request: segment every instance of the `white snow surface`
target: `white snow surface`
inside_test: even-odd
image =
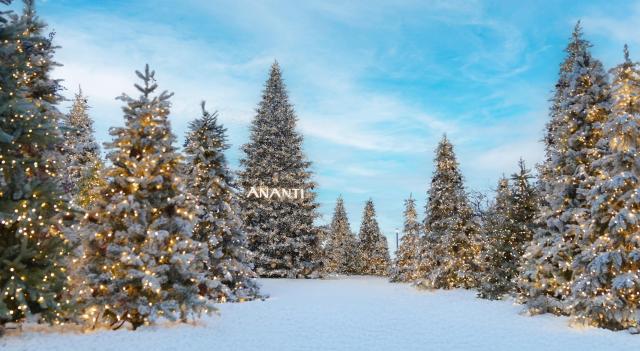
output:
[[[546,315],[531,317],[519,314],[523,307],[508,301],[488,301],[475,298],[475,292],[462,290],[444,291],[419,291],[407,284],[392,284],[382,278],[362,277],[338,277],[320,280],[261,279],[262,289],[271,296],[264,301],[219,305],[220,314],[206,317],[193,324],[166,323],[155,327],[144,327],[135,332],[130,330],[82,332],[29,325],[21,332],[12,332],[0,340],[0,351],[27,350],[87,350],[150,351],[173,350],[234,350],[351,350],[515,350],[519,351],[538,350],[631,350],[640,347],[640,337],[624,332],[614,332],[600,329],[570,327],[567,318]]]

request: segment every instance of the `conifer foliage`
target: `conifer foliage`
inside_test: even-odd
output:
[[[570,295],[573,272],[573,260],[580,252],[579,238],[582,234],[581,222],[588,216],[589,205],[586,196],[595,179],[600,176],[598,168],[591,163],[602,156],[598,144],[602,133],[601,124],[607,117],[609,90],[606,73],[601,63],[590,55],[588,42],[583,39],[579,22],[575,28],[570,44],[567,49],[568,57],[561,69],[556,100],[552,108],[552,118],[548,126],[547,151],[548,158],[542,168],[541,182],[543,201],[539,220],[540,226],[527,250],[520,281],[522,295],[531,313],[552,312],[558,314],[566,314],[566,298]]]
[[[533,233],[533,219],[537,212],[538,198],[535,189],[530,183],[531,173],[526,167],[522,158],[519,162],[519,170],[511,176],[511,182],[505,178],[499,180],[495,202],[488,212],[487,219],[484,224],[482,262],[482,271],[479,288],[479,297],[491,299],[500,299],[506,294],[514,294],[516,290],[516,285],[518,269],[527,244],[531,241]]]
[[[420,251],[420,241],[421,225],[418,219],[414,197],[410,196],[405,202],[403,234],[396,256],[393,269],[391,276],[391,281],[398,282],[408,282],[413,281],[418,278],[418,263]]]
[[[141,94],[137,99],[123,94],[119,99],[125,102],[124,108],[125,126],[109,130],[114,140],[106,145],[111,165],[105,170],[109,183],[100,190],[101,197],[92,206],[84,221],[85,254],[80,274],[84,280],[79,284],[78,300],[88,324],[105,322],[116,328],[128,321],[134,328],[144,324],[152,323],[159,317],[184,320],[208,309],[207,294],[215,285],[206,277],[205,266],[208,261],[206,245],[191,239],[194,212],[186,200],[184,182],[179,176],[181,158],[173,145],[175,139],[168,119],[171,93],[164,92],[154,96],[157,86],[153,71],[147,65],[143,72],[135,71],[142,84],[134,84]]]
[[[389,274],[390,266],[390,259],[386,237],[382,235],[377,222],[375,209],[373,201],[370,198],[366,203],[360,228],[359,237],[359,254],[360,274],[367,275],[374,275],[385,276]]]
[[[63,190],[74,199],[82,192],[88,192],[91,187],[95,187],[101,185],[96,178],[100,168],[100,150],[98,145],[94,138],[93,121],[88,114],[89,108],[86,95],[85,97],[80,88],[72,104],[71,110],[68,114],[63,116],[61,123],[61,128],[64,135],[64,143],[62,144],[63,166],[61,170],[62,186]],[[81,201],[85,206],[88,203],[87,194],[83,194]]]
[[[203,101],[202,106],[202,116],[190,123],[184,151],[187,155],[186,176],[188,180],[189,192],[196,202],[196,222],[193,235],[195,239],[206,244],[209,250],[208,276],[221,283],[214,294],[220,301],[242,301],[255,298],[258,294],[258,286],[254,279],[255,275],[250,264],[250,253],[246,247],[247,242],[240,215],[238,194],[224,154],[228,147],[225,128],[218,122],[217,111],[212,114],[206,111]]]
[[[245,155],[241,161],[240,184],[247,193],[251,187],[264,187],[272,189],[304,189],[304,198],[290,199],[243,197],[243,220],[248,233],[249,247],[253,254],[256,273],[261,276],[268,277],[312,278],[318,277],[322,267],[323,257],[321,247],[320,229],[314,226],[318,206],[313,191],[315,184],[311,179],[310,164],[302,150],[303,138],[295,129],[297,119],[293,107],[289,102],[288,96],[277,61],[272,66],[256,115],[251,127],[250,142],[242,147]]]
[[[590,218],[583,218],[582,225],[586,228],[580,242],[582,249],[573,262],[574,276],[572,291],[571,312],[580,322],[610,329],[634,328],[637,333],[639,327],[640,289],[640,222],[637,215],[640,210],[640,166],[637,161],[640,148],[640,70],[637,63],[632,62],[625,45],[624,62],[610,71],[613,77],[611,114],[604,125],[601,145],[604,150],[604,156],[592,164],[603,172],[588,193],[590,208]]]
[[[341,196],[337,199],[332,220],[329,231],[329,236],[327,248],[327,258],[325,270],[330,273],[337,273],[344,274],[355,273],[359,270],[357,267],[358,263],[357,240],[354,234],[352,233],[342,197]]]
[[[424,228],[425,234],[420,256],[419,278],[416,285],[424,288],[447,289],[460,287],[465,288],[471,288],[476,286],[476,279],[479,268],[477,257],[480,252],[479,229],[473,218],[473,211],[469,205],[463,182],[463,178],[459,170],[452,144],[445,135],[436,148],[435,169],[428,195]]]
[[[41,319],[52,322],[60,321],[62,306],[60,298],[65,288],[65,257],[69,236],[63,235],[64,213],[68,208],[58,184],[58,146],[62,140],[58,125],[61,115],[56,106],[61,100],[59,82],[50,78],[50,72],[56,64],[53,58],[55,47],[45,32],[46,25],[36,16],[33,1],[25,0],[23,15],[0,11],[0,224],[0,332],[4,323],[20,321],[30,314],[39,314]]]

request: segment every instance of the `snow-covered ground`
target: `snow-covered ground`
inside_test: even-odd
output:
[[[57,350],[116,350],[120,351],[201,350],[350,350],[515,350],[519,351],[536,350],[630,350],[639,348],[640,337],[621,332],[569,327],[566,318],[547,316],[530,317],[519,315],[521,307],[505,301],[494,302],[477,299],[473,291],[418,291],[405,284],[390,284],[385,279],[366,277],[319,280],[261,280],[263,290],[271,295],[267,301],[220,305],[220,316],[210,316],[193,325],[168,325],[145,328],[135,332],[126,330],[85,333],[71,332],[60,333],[47,328],[39,327],[0,339],[0,350]]]

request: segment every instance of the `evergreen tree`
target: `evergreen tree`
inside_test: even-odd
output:
[[[193,234],[194,238],[209,246],[209,262],[208,273],[210,278],[221,283],[214,294],[221,301],[242,301],[255,298],[258,294],[259,289],[254,279],[255,275],[250,264],[250,253],[246,247],[247,241],[240,217],[239,201],[236,188],[224,154],[229,147],[226,141],[226,130],[218,121],[218,114],[207,112],[202,102],[202,116],[190,123],[184,150],[188,157],[186,176],[188,180],[189,191],[195,200],[197,209],[197,219]]]
[[[328,243],[327,254],[327,262],[325,268],[326,272],[345,274],[352,273],[356,270],[354,266],[356,263],[354,254],[357,249],[357,239],[351,231],[349,221],[344,206],[344,202],[341,195],[337,200],[329,232],[330,236]]]
[[[505,177],[500,180],[494,205],[490,209],[485,228],[484,246],[482,255],[483,271],[479,289],[479,297],[491,299],[500,299],[503,295],[515,293],[518,268],[526,246],[532,239],[534,218],[537,212],[537,195],[534,187],[530,183],[531,175],[522,158],[519,162],[519,171],[511,176],[511,185]]]
[[[473,212],[469,204],[452,145],[445,135],[436,149],[435,169],[428,195],[424,228],[425,234],[420,255],[419,272],[420,279],[416,282],[417,286],[427,288],[442,288],[447,289],[460,287],[471,288],[476,286],[476,277],[479,267],[477,257],[480,251],[479,230],[478,226],[474,221]]]
[[[573,272],[572,267],[574,257],[581,251],[577,241],[581,234],[580,223],[588,213],[589,206],[586,195],[599,171],[591,163],[601,157],[597,144],[602,133],[600,124],[606,119],[609,91],[606,74],[600,62],[592,57],[589,52],[589,43],[583,40],[579,22],[574,31],[572,41],[567,50],[570,57],[566,60],[572,63],[570,72],[566,74],[564,65],[561,69],[561,80],[566,79],[566,83],[558,93],[559,99],[552,109],[552,116],[550,133],[552,142],[547,141],[547,150],[548,158],[542,168],[542,208],[538,219],[540,226],[526,252],[519,283],[522,300],[526,301],[528,310],[532,313],[552,312],[558,314],[565,313],[565,299],[570,293]]]
[[[390,258],[388,250],[386,238],[381,233],[376,219],[376,215],[373,202],[370,198],[366,203],[360,228],[359,237],[360,266],[361,270],[360,273],[364,275],[378,275],[383,276],[389,274],[390,264]]]
[[[283,189],[304,189],[303,199],[279,199],[275,196],[270,198],[245,196],[242,202],[244,223],[248,233],[249,249],[253,252],[255,269],[260,276],[269,277],[318,277],[322,264],[321,232],[314,224],[317,213],[317,205],[313,191],[315,184],[311,181],[310,162],[306,160],[302,150],[303,138],[295,129],[297,118],[288,97],[279,66],[276,61],[272,66],[251,130],[250,142],[242,147],[246,157],[240,161],[244,169],[240,173],[240,184],[247,193],[252,187],[261,187],[273,190]]]
[[[420,238],[421,226],[418,220],[415,201],[411,195],[405,202],[404,218],[403,235],[397,252],[391,277],[391,281],[398,282],[406,282],[413,281],[418,278],[418,262],[420,250]]]
[[[58,165],[59,155],[56,149],[62,139],[57,126],[61,115],[56,106],[61,100],[59,82],[50,77],[51,70],[56,64],[53,58],[55,47],[52,43],[52,36],[45,33],[46,24],[36,16],[33,1],[25,0],[23,15],[8,11],[0,11],[0,224],[0,326],[0,331],[6,322],[19,322],[31,314],[39,314],[41,319],[50,322],[60,322],[63,306],[61,298],[64,292],[66,276],[65,259],[71,234],[66,226],[68,218],[64,213],[68,208],[58,184]]]
[[[172,320],[179,318],[182,322],[191,316],[208,310],[209,306],[206,296],[215,285],[206,277],[205,266],[208,261],[206,246],[192,239],[193,210],[186,200],[184,182],[179,176],[181,158],[173,145],[175,138],[171,131],[169,120],[171,94],[165,91],[156,96],[155,73],[146,65],[144,72],[135,71],[143,84],[134,84],[141,94],[137,100],[124,94],[120,98],[124,103],[125,127],[111,128],[112,142],[105,145],[111,164],[105,171],[109,183],[99,191],[101,196],[92,206],[82,223],[85,234],[85,253],[79,275],[85,279],[76,285],[82,287],[77,293],[79,306],[84,310],[83,318],[90,324],[105,322],[118,329],[127,321],[135,328],[154,322],[160,315]]]
[[[590,218],[584,218],[582,224],[586,229],[580,243],[582,249],[573,262],[574,278],[572,289],[572,312],[580,322],[610,329],[620,329],[631,328],[638,332],[640,313],[640,223],[636,215],[640,209],[640,166],[637,161],[640,148],[640,70],[637,63],[631,62],[625,45],[625,61],[611,71],[613,78],[611,115],[604,125],[601,145],[605,151],[603,157],[592,164],[602,172],[589,192]]]
[[[101,185],[95,181],[95,177],[96,170],[99,169],[100,157],[100,149],[94,137],[93,122],[88,113],[89,108],[86,96],[83,95],[81,88],[76,95],[70,113],[62,117],[61,128],[64,133],[64,142],[62,145],[62,166],[61,170],[62,186],[63,190],[74,200],[81,191],[87,191],[81,187],[89,185],[85,182],[94,183],[90,185]],[[82,202],[86,203],[86,199]]]
[[[510,257],[507,256],[511,248],[508,241],[512,235],[512,223],[510,220],[510,205],[511,191],[507,178],[503,176],[499,180],[495,200],[492,206],[489,208],[483,228],[483,241],[481,257],[482,267],[482,272],[479,279],[478,296],[483,298],[494,299],[499,299],[510,290],[510,277],[505,274],[506,266]]]

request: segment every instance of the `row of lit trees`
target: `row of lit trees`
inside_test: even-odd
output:
[[[445,136],[436,149],[435,169],[428,195],[425,222],[417,226],[413,202],[409,198],[405,214],[405,234],[396,259],[392,277],[393,281],[410,281],[423,288],[478,288],[480,297],[498,299],[510,295],[524,303],[531,314],[548,312],[571,316],[576,322],[617,330],[625,328],[638,333],[640,297],[640,221],[637,216],[640,209],[640,167],[637,162],[640,143],[640,67],[630,59],[625,45],[624,62],[607,73],[600,62],[590,55],[590,44],[583,38],[579,22],[566,50],[567,56],[561,66],[544,139],[547,158],[539,165],[537,185],[531,185],[531,174],[521,160],[518,171],[510,179],[500,178],[495,199],[488,209],[480,211],[470,206],[451,144]]]
[[[36,17],[33,0],[25,0],[24,13],[0,12],[0,200],[0,330],[9,322],[20,322],[30,315],[37,315],[41,321],[56,323],[79,322],[88,326],[107,325],[116,329],[128,322],[133,328],[154,322],[159,317],[182,320],[212,310],[212,302],[242,301],[259,297],[240,208],[240,197],[225,158],[226,131],[218,122],[216,113],[211,114],[202,107],[202,116],[191,122],[184,149],[186,158],[177,151],[169,120],[171,94],[158,91],[154,72],[147,67],[139,73],[138,97],[122,96],[125,126],[109,130],[113,140],[106,144],[108,162],[103,162],[93,135],[93,123],[88,114],[88,102],[80,90],[68,115],[61,114],[56,106],[61,101],[59,81],[50,78],[55,47],[44,32],[45,24]]]

